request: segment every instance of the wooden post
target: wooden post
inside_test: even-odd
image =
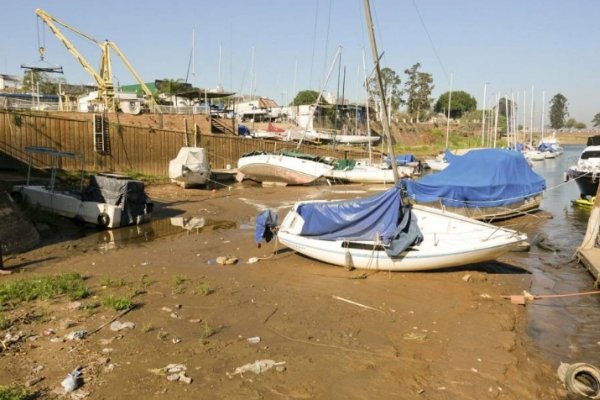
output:
[[[198,147],[198,126],[195,122],[194,125],[194,147]]]
[[[190,147],[188,145],[188,139],[187,135],[188,131],[187,120],[186,118],[183,119],[184,123],[184,143],[186,147]]]

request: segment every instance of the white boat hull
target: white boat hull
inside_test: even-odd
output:
[[[19,185],[12,188],[13,196],[20,195],[25,202],[62,216],[69,218],[79,219],[88,223],[99,225],[108,228],[116,228],[121,226],[122,210],[119,206],[91,201],[83,201],[74,195],[69,193],[53,191],[48,190],[45,186],[21,186]],[[150,220],[150,215],[140,216],[137,224]]]
[[[343,170],[330,170],[328,177],[330,178],[344,182],[353,183],[381,183],[385,184],[390,183],[394,183],[393,169],[384,169],[374,166],[361,166],[357,165],[353,169]],[[409,177],[413,175],[415,169],[412,167],[404,166],[400,166],[396,168],[400,177]]]
[[[420,271],[451,267],[493,260],[503,255],[527,238],[525,234],[473,220],[456,214],[417,205],[413,209],[424,238],[421,244],[412,247],[397,256],[391,257],[380,247],[371,242],[349,242],[342,240],[320,240],[298,235],[303,223],[302,218],[294,211],[290,211],[279,228],[278,239],[284,245],[306,256],[331,264],[347,267],[349,262],[354,268],[396,271]]]
[[[440,171],[446,168],[449,164],[447,161],[443,160],[433,159],[428,159],[430,160],[426,160],[427,165],[433,170],[436,171]]]
[[[263,183],[273,183],[295,185],[300,185],[312,183],[329,172],[333,167],[327,164],[315,161],[278,154],[260,154],[243,157],[238,160],[238,164],[237,171],[248,178]]]

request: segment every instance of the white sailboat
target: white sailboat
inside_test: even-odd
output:
[[[243,155],[238,161],[237,169],[238,171],[238,182],[246,177],[264,184],[293,185],[300,185],[313,183],[333,168],[332,160],[327,159],[307,154],[302,154],[297,152],[301,146],[305,134],[308,129],[305,130],[296,148],[296,152],[281,152],[276,154],[260,152],[254,152]],[[329,71],[324,86],[328,81],[338,56],[342,48],[338,47]],[[322,96],[323,88],[319,94],[312,112],[314,115],[314,111]]]
[[[386,250],[394,251],[394,246],[400,246],[393,242],[387,246],[378,240],[355,240],[347,239],[325,240],[300,234],[307,220],[297,211],[307,202],[296,203],[293,209],[287,214],[278,231],[278,240],[289,248],[312,258],[335,265],[354,268],[399,271],[417,271],[444,268],[492,260],[508,252],[520,242],[526,239],[526,235],[512,230],[501,228],[452,213],[416,205],[411,208],[422,234],[422,241],[415,245],[411,245],[396,255],[390,255]]]
[[[283,152],[278,154],[259,152],[255,152],[243,156],[239,159],[237,169],[239,174],[243,175],[237,178],[240,180],[246,177],[255,181],[260,182],[264,185],[274,184],[281,185],[300,185],[311,184],[328,173],[334,167],[329,160],[306,154],[287,152]]]
[[[427,207],[406,205],[402,198],[403,189],[401,183],[397,183],[394,187],[378,195],[366,198],[341,201],[309,201],[297,203],[284,219],[277,233],[280,242],[299,253],[318,260],[339,266],[396,271],[430,270],[492,260],[504,254],[526,238],[525,234],[484,223],[459,215]],[[256,241],[270,237],[267,233],[272,231],[275,224],[272,211],[266,209],[257,220]],[[369,0],[364,0],[378,84],[380,93],[384,94],[371,16]],[[390,136],[385,101],[383,101],[384,116],[383,121],[384,132],[389,143]],[[390,145],[389,151],[394,172],[396,168],[396,160]],[[398,182],[397,174],[394,181]]]

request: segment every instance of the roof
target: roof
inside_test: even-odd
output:
[[[183,90],[177,94],[178,97],[182,97],[190,99],[197,98],[201,99],[205,98],[210,99],[227,97],[232,96],[235,92],[215,91],[214,89],[196,88],[191,87]],[[139,96],[143,96],[144,94],[140,84],[131,84],[129,85],[124,85],[119,87],[122,92],[135,93]],[[146,85],[152,94],[158,93],[158,89],[155,82],[147,82]]]

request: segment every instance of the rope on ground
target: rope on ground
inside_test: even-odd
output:
[[[600,294],[600,290],[595,291],[579,292],[559,294],[533,295],[527,291],[523,291],[523,295],[505,295],[501,297],[505,299],[510,299],[513,304],[517,304],[524,305],[528,302],[533,302],[534,300],[543,299],[562,298],[571,297],[575,297]]]

